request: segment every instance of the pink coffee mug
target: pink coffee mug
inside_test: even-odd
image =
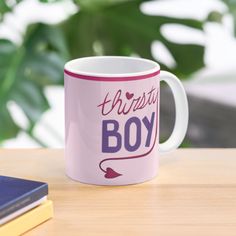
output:
[[[158,172],[158,160],[160,154],[177,148],[183,140],[186,132],[188,121],[188,105],[186,95],[183,86],[176,76],[168,72],[160,71],[160,67],[156,62],[149,60],[140,58],[113,56],[101,56],[97,57],[89,57],[77,59],[67,62],[64,69],[65,81],[65,123],[66,133],[65,146],[66,172],[69,177],[84,183],[100,185],[123,185],[139,183],[153,178]],[[176,114],[175,126],[171,135],[166,142],[159,144],[159,105],[160,81],[165,81],[170,87],[173,93],[175,102]]]

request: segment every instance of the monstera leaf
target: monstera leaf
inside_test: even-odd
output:
[[[142,57],[153,59],[151,51],[151,45],[154,40],[159,40],[168,48],[176,62],[177,66],[171,71],[184,78],[204,66],[203,59],[204,50],[203,46],[190,44],[179,44],[171,42],[161,34],[160,30],[163,25],[172,23],[179,24],[197,29],[202,29],[202,22],[190,19],[179,19],[171,17],[161,16],[154,16],[146,15],[140,11],[140,4],[145,1],[135,0],[128,1],[122,0],[99,0],[95,2],[88,0],[77,0],[81,7],[80,11],[65,22],[62,26],[69,45],[70,53],[73,58],[97,54],[97,47],[100,54],[107,55],[129,55],[136,54]],[[162,68],[166,69],[166,65],[162,65]]]
[[[60,24],[54,25],[35,24],[28,27],[27,32],[23,37],[23,44],[17,45],[7,40],[0,40],[0,142],[16,136],[20,130],[27,132],[32,138],[36,139],[33,134],[33,129],[43,113],[50,107],[44,92],[46,86],[63,84],[63,66],[65,61],[69,59],[85,56],[96,55],[135,55],[147,58],[154,59],[151,50],[151,44],[156,40],[160,41],[165,45],[172,55],[176,62],[176,68],[168,68],[164,65],[161,65],[163,69],[167,69],[179,75],[181,79],[187,78],[190,74],[203,67],[203,58],[204,50],[203,46],[192,44],[178,44],[171,41],[164,37],[161,33],[161,28],[167,24],[179,24],[196,29],[202,30],[202,22],[190,19],[181,19],[164,16],[153,16],[142,13],[140,9],[141,3],[149,1],[139,0],[73,0],[79,9],[76,13]],[[21,109],[24,113],[28,120],[29,125],[25,128],[20,127],[14,120],[13,114],[9,113],[9,102],[14,101]],[[0,1],[0,22],[4,13],[11,11],[20,0],[15,1]],[[59,1],[61,0],[37,0],[45,4]],[[44,145],[40,140],[36,140],[41,144]],[[10,2],[15,3],[9,7]]]
[[[7,40],[0,40],[0,124],[0,141],[14,137],[22,128],[15,123],[8,109],[8,103],[13,100],[23,111],[29,122],[29,126],[26,131],[32,136],[32,130],[34,126],[39,119],[43,112],[49,108],[49,104],[44,94],[44,90],[45,86],[63,83],[63,74],[62,70],[64,63],[68,56],[63,39],[63,37],[60,32],[56,27],[49,27],[45,25],[39,24],[28,27],[29,28],[22,45],[16,46],[11,42]]]

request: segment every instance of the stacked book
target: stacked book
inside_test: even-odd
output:
[[[20,235],[49,219],[53,216],[53,206],[51,201],[47,200],[48,190],[48,185],[42,182],[27,180],[16,178],[4,176],[0,176],[0,236],[11,236]]]

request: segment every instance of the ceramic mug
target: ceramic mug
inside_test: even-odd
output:
[[[65,83],[65,128],[66,132],[65,143],[66,172],[69,177],[84,183],[100,185],[123,185],[139,183],[151,179],[157,175],[159,155],[177,148],[181,143],[185,135],[188,122],[188,105],[186,95],[183,86],[177,77],[169,72],[161,71],[158,63],[147,59],[115,56],[100,56],[80,58],[67,62],[64,69]],[[160,81],[165,81],[170,87],[174,95],[176,114],[175,126],[171,135],[168,140],[161,144],[159,142],[159,107]]]

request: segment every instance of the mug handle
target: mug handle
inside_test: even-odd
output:
[[[188,103],[186,94],[183,86],[179,79],[176,76],[169,72],[165,71],[161,71],[159,77],[160,75],[160,82],[162,81],[166,82],[171,89],[174,98],[175,104],[175,113],[176,111],[175,120],[175,124],[172,132],[170,136],[164,143],[160,143],[159,145],[159,149],[160,153],[163,153],[171,151],[176,149],[182,142],[185,136],[187,130],[189,115]]]

